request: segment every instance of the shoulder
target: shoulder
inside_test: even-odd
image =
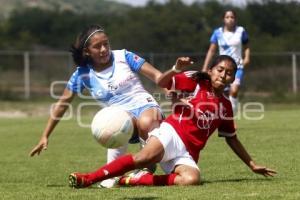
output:
[[[240,26],[237,26],[236,29],[236,31],[241,33],[246,31],[244,27]]]
[[[229,97],[227,96],[223,93],[221,99],[222,103],[227,107],[230,106],[231,108],[231,103]]]
[[[126,55],[127,51],[126,49],[122,49],[120,50],[112,50],[112,53],[114,57],[114,61],[118,61],[116,62],[120,61],[125,62],[126,60]]]
[[[186,80],[195,81],[192,77],[197,71],[185,71],[183,72],[182,72],[178,74],[175,75],[176,79]]]
[[[211,36],[210,41],[212,43],[217,43],[217,41],[221,38],[222,32],[222,27],[221,27],[214,29],[214,30]]]
[[[222,32],[223,28],[224,27],[218,27],[214,29],[214,32],[218,33]]]
[[[197,86],[197,81],[192,78],[192,75],[196,72],[194,71],[187,71],[180,73],[173,76],[170,87],[169,88],[173,90],[177,90],[193,92],[194,91],[196,86]]]
[[[119,50],[112,50],[112,53],[115,54],[125,54],[127,50],[125,49],[121,49]]]
[[[75,73],[81,74],[85,74],[90,72],[90,67],[86,66],[77,66]]]
[[[191,70],[190,71],[186,71],[182,73],[181,74],[189,78],[192,78],[193,74],[194,74],[198,71]]]
[[[213,31],[213,34],[216,35],[218,35],[222,33],[222,29],[224,28],[221,27],[217,27],[219,28],[215,28]]]
[[[202,91],[203,90],[210,90],[210,89],[212,86],[210,81],[208,80],[201,80],[199,81],[199,85]]]

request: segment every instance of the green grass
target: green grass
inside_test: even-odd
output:
[[[126,199],[130,200],[145,199],[151,200],[162,199],[251,199],[255,200],[278,199],[300,199],[300,133],[300,105],[289,105],[279,107],[269,106],[262,121],[248,121],[243,119],[238,121],[239,132],[238,134],[240,139],[254,159],[260,164],[265,165],[278,171],[278,175],[273,178],[266,178],[252,173],[233,153],[227,146],[222,138],[218,138],[216,134],[210,139],[205,149],[201,153],[200,165],[202,184],[198,186],[180,187],[138,187],[106,189],[99,189],[95,187],[77,190],[69,188],[67,178],[70,173],[76,171],[92,171],[106,162],[105,149],[98,145],[92,137],[89,128],[79,128],[75,119],[61,122],[51,137],[48,150],[44,152],[38,157],[29,158],[28,154],[32,147],[37,143],[46,122],[46,117],[38,117],[10,119],[0,118],[0,165],[1,169],[0,180],[0,199],[113,199]],[[137,151],[137,145],[132,145],[129,151]]]

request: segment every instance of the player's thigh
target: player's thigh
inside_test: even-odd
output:
[[[179,165],[175,167],[174,172],[175,173],[179,175],[177,177],[176,175],[175,182],[173,182],[177,185],[196,185],[200,184],[200,172],[199,168],[193,167],[194,166],[184,165]]]
[[[143,167],[145,167],[145,165],[152,164],[160,162],[163,157],[164,153],[164,147],[163,145],[157,137],[152,136],[152,137],[149,138],[145,146],[139,152],[134,155],[134,159],[135,163],[138,168]]]

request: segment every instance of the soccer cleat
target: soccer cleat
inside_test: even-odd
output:
[[[69,186],[73,188],[83,188],[88,187],[93,184],[87,180],[87,176],[89,175],[82,174],[75,172],[77,173],[73,173],[69,175]]]
[[[114,177],[116,178],[112,178],[104,180],[98,183],[97,182],[97,187],[100,188],[113,188],[118,186],[119,178],[120,177]]]
[[[142,177],[147,175],[151,175],[151,171],[150,173],[147,168],[143,168],[145,169],[140,169],[136,170],[128,175],[122,176],[119,180],[118,184],[122,186],[131,186],[142,185],[139,182],[141,178]]]

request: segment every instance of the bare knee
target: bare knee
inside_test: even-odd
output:
[[[176,167],[174,172],[178,174],[175,179],[175,184],[178,185],[196,185],[200,184],[200,171],[197,169],[193,167],[189,166],[180,165]]]
[[[143,117],[139,119],[137,125],[138,123],[138,128],[140,136],[144,139],[147,139],[148,133],[155,128],[159,126],[159,121],[153,118],[154,117],[150,117],[146,116],[148,117]]]
[[[190,175],[185,175],[180,177],[180,181],[179,179],[177,183],[179,185],[199,185],[200,183],[200,176],[196,175],[188,174]]]

